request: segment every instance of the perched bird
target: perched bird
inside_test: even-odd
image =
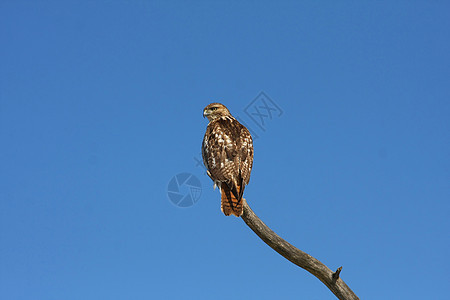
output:
[[[243,211],[243,194],[245,187],[249,182],[253,161],[253,144],[251,135],[247,128],[238,122],[230,113],[225,105],[218,103],[211,103],[203,109],[203,116],[208,118],[209,122],[202,144],[202,154],[204,165],[206,166],[208,176],[214,181],[214,187],[219,187],[221,194],[221,210],[226,216],[233,215],[238,217],[242,215]]]

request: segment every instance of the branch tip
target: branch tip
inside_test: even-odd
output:
[[[332,275],[333,280],[337,280],[339,278],[340,274],[340,273],[342,270],[342,266],[338,268]]]

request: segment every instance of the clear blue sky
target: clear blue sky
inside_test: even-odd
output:
[[[240,218],[226,217],[220,212],[219,193],[201,168],[196,165],[207,120],[202,118],[202,108],[211,102],[222,102],[252,128],[256,137],[254,168],[245,197],[259,217],[284,238],[334,269],[343,265],[342,277],[361,299],[447,299],[450,292],[449,258],[450,250],[450,4],[445,1],[306,1],[277,3],[265,1],[84,1],[0,1],[0,299],[247,299],[336,299],[317,278],[285,260],[256,237]],[[167,192],[170,179],[183,171],[196,176],[203,187],[199,202],[185,209],[170,203]],[[265,120],[264,131],[253,123],[244,110],[262,90],[284,112]]]

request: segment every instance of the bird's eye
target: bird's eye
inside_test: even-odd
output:
[[[217,110],[217,107],[211,107],[212,112],[213,111]]]

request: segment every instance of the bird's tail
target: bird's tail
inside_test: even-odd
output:
[[[241,186],[237,186],[234,192],[229,188],[227,184],[223,183],[221,186],[221,209],[223,213],[227,216],[231,215],[235,215],[236,217],[240,217],[243,212],[243,203],[242,199]]]

